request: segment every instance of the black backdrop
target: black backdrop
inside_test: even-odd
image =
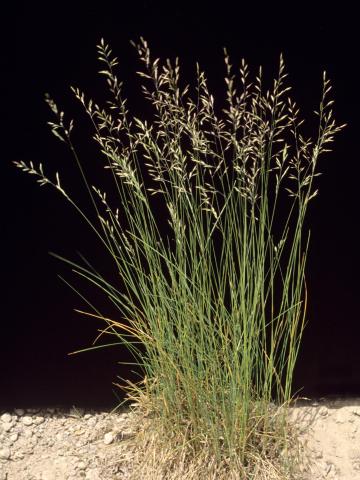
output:
[[[295,388],[304,387],[302,393],[311,397],[330,394],[353,395],[360,394],[358,280],[359,261],[358,198],[359,167],[357,145],[359,126],[358,76],[356,15],[344,3],[336,10],[291,2],[291,8],[271,2],[251,8],[244,2],[222,2],[215,8],[207,2],[158,2],[149,0],[134,2],[126,6],[119,2],[98,2],[84,6],[64,1],[55,5],[30,2],[13,4],[12,11],[2,14],[4,39],[2,43],[2,153],[1,157],[2,273],[0,388],[0,406],[61,405],[115,406],[117,400],[112,391],[117,375],[134,379],[138,377],[116,363],[127,358],[124,348],[116,347],[71,356],[67,353],[90,345],[102,323],[76,314],[73,308],[83,308],[83,303],[56,275],[61,275],[91,297],[106,312],[111,310],[97,291],[86,290],[86,284],[73,276],[67,266],[47,254],[51,251],[75,260],[77,250],[89,257],[105,275],[113,275],[111,263],[101,251],[94,237],[70,206],[51,188],[38,186],[30,176],[22,173],[12,165],[11,160],[40,161],[51,176],[60,171],[64,180],[81,200],[87,198],[74,177],[73,159],[67,149],[51,135],[46,123],[51,119],[50,111],[43,100],[45,91],[49,93],[79,128],[75,134],[85,167],[102,175],[99,159],[89,138],[91,132],[85,116],[70,91],[69,85],[77,86],[100,101],[106,88],[103,79],[97,74],[96,45],[103,36],[120,60],[120,74],[130,106],[140,115],[144,104],[135,72],[139,65],[136,52],[129,42],[143,36],[149,43],[153,55],[162,59],[180,57],[184,82],[193,82],[196,60],[207,73],[215,98],[222,95],[225,75],[222,47],[226,45],[235,68],[244,56],[253,72],[261,64],[270,79],[277,73],[279,54],[283,52],[293,94],[305,117],[314,118],[311,111],[318,106],[323,69],[327,70],[333,85],[336,120],[349,125],[335,140],[334,151],[320,161],[320,170],[325,174],[317,179],[320,194],[310,207],[307,224],[312,232],[307,274],[309,296],[308,325],[304,336],[295,377]]]

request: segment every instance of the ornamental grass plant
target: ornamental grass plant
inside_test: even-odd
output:
[[[286,412],[293,397],[292,379],[306,318],[305,268],[310,234],[302,231],[308,204],[317,194],[315,183],[319,156],[328,151],[334,135],[344,127],[335,125],[329,94],[331,87],[325,72],[319,109],[315,112],[319,122],[317,139],[302,136],[298,107],[289,95],[283,57],[280,56],[279,72],[270,89],[264,89],[262,67],[251,83],[248,65],[242,59],[239,79],[224,48],[226,76],[226,105],[220,110],[208,87],[208,81],[197,62],[195,87],[180,87],[179,62],[152,60],[147,42],[141,37],[135,46],[144,69],[138,72],[143,82],[142,93],[153,109],[153,121],[129,116],[121,85],[115,71],[119,62],[103,39],[98,46],[98,58],[111,96],[103,108],[75,87],[71,89],[90,118],[94,131],[93,137],[103,156],[117,199],[111,201],[97,185],[90,184],[72,140],[73,121],[67,122],[54,101],[47,95],[46,100],[56,118],[49,124],[54,134],[71,149],[95,212],[95,223],[62,186],[58,172],[52,181],[41,165],[16,161],[17,167],[35,176],[40,185],[51,185],[70,202],[92,229],[114,262],[122,288],[104,278],[89,263],[79,264],[55,255],[72,266],[74,272],[100,289],[118,310],[118,318],[108,319],[87,299],[90,311],[81,313],[102,319],[105,323],[102,335],[111,334],[128,348],[142,372],[142,382],[122,385],[142,427],[133,442],[134,478],[185,479],[259,479],[292,478],[295,462],[290,449],[293,442]]]

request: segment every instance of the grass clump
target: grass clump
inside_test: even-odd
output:
[[[118,200],[113,206],[103,191],[88,182],[72,141],[73,122],[65,124],[64,115],[50,97],[45,98],[57,119],[49,124],[54,134],[69,146],[74,155],[94,207],[98,223],[94,223],[61,186],[59,173],[54,181],[45,175],[42,165],[14,162],[23,170],[37,176],[40,184],[51,184],[75,207],[94,231],[114,261],[124,287],[121,291],[88,265],[77,265],[60,257],[74,267],[74,271],[102,290],[119,311],[119,319],[107,319],[88,301],[92,312],[83,312],[103,319],[107,325],[102,333],[113,334],[129,348],[143,373],[143,381],[137,384],[127,381],[127,398],[135,402],[143,419],[143,429],[136,438],[143,460],[140,467],[143,478],[217,478],[290,478],[288,451],[290,429],[284,413],[292,398],[291,388],[294,368],[305,323],[306,300],[305,271],[309,234],[304,235],[303,226],[308,204],[317,194],[314,183],[319,155],[328,151],[334,135],[344,127],[335,125],[328,95],[331,87],[325,71],[319,111],[319,130],[316,140],[303,138],[300,131],[299,109],[289,96],[283,59],[280,55],[279,73],[271,90],[264,91],[262,69],[250,84],[248,65],[242,59],[238,83],[225,48],[226,86],[226,107],[218,115],[213,95],[208,90],[206,77],[196,63],[196,83],[191,96],[189,84],[181,90],[179,83],[179,62],[152,60],[146,40],[142,39],[135,46],[144,67],[138,74],[144,81],[142,92],[152,106],[154,115],[152,122],[135,117],[130,118],[115,69],[118,62],[103,39],[98,46],[98,56],[112,97],[103,109],[76,88],[71,89],[85,109],[94,127],[94,138],[105,158],[105,168],[110,170]]]

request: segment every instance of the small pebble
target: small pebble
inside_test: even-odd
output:
[[[28,413],[35,414],[39,412],[39,409],[37,408],[28,408],[27,411]]]
[[[18,416],[20,417],[24,415],[25,414],[25,410],[20,408],[16,408],[15,410],[14,408],[14,413]]]
[[[13,424],[11,423],[4,423],[2,426],[3,431],[7,431],[6,432],[10,431],[13,426]]]
[[[97,419],[94,417],[90,417],[87,421],[88,425],[91,426],[95,426],[97,423]]]
[[[11,452],[9,448],[8,447],[4,447],[0,449],[0,459],[8,460],[10,458],[11,454]]]
[[[3,423],[7,423],[11,422],[12,418],[10,414],[9,413],[5,413],[3,414],[2,414],[0,418]]]
[[[37,416],[36,418],[35,416],[34,423],[37,425],[39,425],[43,423],[45,419],[43,419],[45,418],[41,416]]]
[[[24,425],[29,426],[33,424],[33,420],[32,417],[28,416],[24,416],[23,418],[22,416],[22,422]]]
[[[85,470],[87,465],[86,464],[85,462],[81,461],[77,464],[78,469],[81,470]]]
[[[9,438],[11,443],[14,443],[18,438],[18,433],[14,433],[12,434],[11,434]]]
[[[114,439],[114,434],[111,432],[109,432],[104,435],[104,444],[108,445],[112,443]]]
[[[320,415],[324,417],[328,415],[328,411],[327,407],[323,406],[319,409],[319,415]]]

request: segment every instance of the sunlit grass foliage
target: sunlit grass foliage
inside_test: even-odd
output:
[[[197,63],[195,86],[179,87],[179,62],[152,60],[146,40],[142,39],[135,46],[143,66],[140,72],[143,96],[153,107],[153,121],[130,116],[122,93],[122,85],[115,73],[118,62],[103,39],[98,46],[98,55],[111,97],[104,108],[86,97],[78,88],[71,88],[92,121],[95,139],[104,157],[118,200],[110,205],[106,194],[95,185],[90,186],[72,141],[73,121],[66,122],[63,113],[48,95],[46,99],[56,119],[49,123],[54,134],[70,146],[94,207],[98,223],[92,222],[61,185],[59,173],[52,181],[44,172],[43,167],[19,161],[16,165],[36,177],[40,185],[51,184],[76,208],[98,237],[116,265],[122,289],[108,281],[87,265],[76,265],[65,259],[81,277],[98,286],[118,309],[118,319],[106,319],[94,308],[86,314],[103,318],[107,325],[104,332],[113,334],[127,346],[143,373],[143,383],[127,385],[128,396],[152,418],[146,444],[158,452],[152,468],[162,472],[151,478],[263,478],[280,470],[270,466],[283,459],[288,430],[286,418],[276,407],[288,405],[292,397],[292,379],[306,318],[305,266],[310,236],[303,228],[308,204],[318,194],[314,184],[319,156],[328,151],[334,135],[344,127],[335,125],[329,94],[331,87],[325,71],[320,105],[316,113],[320,120],[316,139],[303,138],[298,106],[289,96],[283,57],[280,56],[279,72],[270,89],[264,88],[262,68],[251,82],[247,64],[242,59],[239,78],[235,75],[225,48],[226,104],[221,109],[209,90],[206,76]]]

